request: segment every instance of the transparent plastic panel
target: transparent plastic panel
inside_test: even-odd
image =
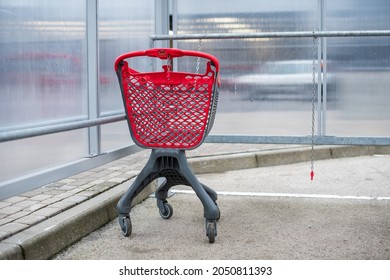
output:
[[[29,174],[46,170],[56,166],[60,166],[80,159],[84,155],[88,154],[87,144],[88,134],[86,129],[61,133],[7,142],[0,143],[0,182],[23,176]]]
[[[70,118],[86,114],[85,102],[86,98],[86,73],[84,66],[86,60],[85,43],[86,34],[85,30],[86,6],[85,1],[72,0],[66,1],[34,0],[26,1],[0,1],[0,85],[0,128],[10,128],[20,125]]]
[[[149,48],[149,36],[154,34],[154,10],[155,0],[138,1],[118,0],[120,1],[99,0],[99,23],[98,27],[99,33],[99,99],[101,115],[109,115],[124,112],[123,104],[118,80],[114,68],[114,64],[115,60],[118,56],[128,52],[139,50],[145,50]],[[104,151],[116,149],[132,143],[127,125],[120,123],[102,127],[102,150]],[[150,64],[146,63],[144,69],[148,68]],[[136,67],[142,66],[142,64],[137,62]]]
[[[347,136],[390,136],[390,82],[390,37],[362,37],[360,38],[331,38],[327,39],[328,75],[332,81],[330,91],[328,95],[326,133],[330,135]],[[343,1],[329,0],[327,3],[325,27],[329,30],[390,30],[390,5],[388,0],[360,1]]]
[[[122,0],[113,2],[109,0],[99,0],[99,7],[99,73],[100,77],[99,82],[99,87],[100,109],[102,113],[106,113],[110,111],[123,111],[123,106],[117,77],[114,68],[114,63],[116,58],[124,53],[139,50],[145,50],[149,48],[149,36],[154,34],[154,0],[138,1],[132,1]]]
[[[212,134],[246,134],[269,135],[302,135],[310,134],[311,130],[312,67],[313,53],[313,44],[310,38],[283,38],[279,39],[266,39],[202,40],[201,50],[214,55],[219,59],[221,66],[221,88],[217,115]],[[180,34],[235,33],[270,32],[283,31],[304,31],[317,29],[317,1],[190,1],[177,1],[177,19],[176,32]],[[177,47],[185,49],[198,50],[199,40],[177,41]]]
[[[86,1],[73,0],[65,1],[37,0],[1,0],[0,6],[0,132],[79,120],[86,118],[86,71],[85,67],[86,55]],[[83,129],[77,131],[0,143],[0,181],[53,167],[81,158],[87,153],[86,141],[88,136]]]
[[[104,141],[102,141],[102,151],[110,151],[130,145],[134,143],[131,137],[128,126],[127,121],[121,121],[123,122],[118,122],[105,125],[101,127],[101,132],[104,137]]]

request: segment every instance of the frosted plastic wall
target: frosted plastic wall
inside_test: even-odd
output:
[[[220,59],[222,84],[219,108],[215,125],[212,133],[218,134],[297,135],[309,135],[311,131],[311,100],[313,92],[312,87],[311,62],[319,44],[323,41],[323,71],[328,70],[326,98],[323,105],[325,110],[322,114],[321,133],[329,135],[348,136],[385,136],[390,134],[389,109],[389,81],[390,38],[331,38],[326,40],[318,40],[314,47],[311,38],[289,39],[227,40],[208,40],[203,42],[202,49],[215,55]],[[177,33],[238,33],[319,30],[321,21],[320,2],[315,0],[299,1],[202,1],[179,0],[177,4]],[[390,29],[390,6],[388,0],[362,1],[346,1],[328,0],[324,2],[323,23],[323,30],[357,30]],[[177,42],[179,47],[198,50],[198,40]]]
[[[328,57],[329,75],[334,78],[335,90],[332,99],[328,101],[327,114],[327,134],[334,135],[357,136],[390,136],[390,130],[390,41],[390,37],[365,37],[361,38],[328,38]],[[390,30],[390,2],[386,0],[364,1],[347,1],[327,0],[325,25],[326,30]]]
[[[149,36],[154,33],[154,0],[138,1],[131,1],[125,0],[115,1],[115,6],[111,0],[99,0],[99,55],[100,71],[99,90],[100,110],[102,115],[120,111],[123,112],[123,103],[121,97],[119,85],[114,69],[114,60],[120,55],[127,52],[149,48]],[[102,150],[105,151],[115,149],[130,144],[131,139],[126,122],[123,122],[102,126]]]
[[[312,91],[311,63],[313,54],[311,39],[241,39],[239,40],[203,40],[202,45],[202,50],[213,54],[219,58],[221,65],[221,75],[222,85],[220,95],[218,112],[212,134],[238,134],[283,135],[310,134],[311,108],[310,102]],[[177,1],[177,33],[242,33],[288,31],[302,31],[313,30],[317,28],[317,1],[217,1],[187,1]],[[285,68],[289,75],[285,85],[271,84],[266,85],[262,83],[270,68],[274,69],[277,76],[281,76],[280,64],[284,61],[292,62]],[[303,74],[305,81],[299,84],[291,80],[298,70],[295,64],[296,60],[302,60],[304,67],[308,68],[307,73]],[[198,50],[198,40],[177,42],[180,48]]]
[[[86,57],[86,1],[72,0],[65,1],[35,0],[8,0],[0,1],[0,131],[24,128],[86,118],[86,71],[85,67]],[[83,156],[87,153],[86,144],[86,134],[82,129],[71,133],[63,133],[53,136],[40,137],[4,143],[0,143],[0,181],[74,160]]]

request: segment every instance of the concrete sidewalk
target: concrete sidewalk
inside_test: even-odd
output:
[[[150,244],[169,244],[173,247],[167,251],[187,251],[176,247],[187,243],[172,241],[181,239],[200,244],[199,251],[203,253],[202,246],[225,247],[243,234],[242,229],[252,236],[254,232],[261,232],[254,221],[262,221],[265,205],[270,205],[273,199],[277,202],[276,209],[293,209],[296,214],[301,206],[309,212],[313,211],[334,216],[340,211],[335,205],[334,210],[325,211],[331,201],[320,199],[314,201],[308,197],[297,200],[292,197],[255,197],[244,195],[221,195],[218,201],[223,217],[218,224],[217,244],[208,244],[204,232],[204,224],[201,205],[194,195],[176,188],[177,193],[170,201],[174,206],[174,216],[170,220],[156,221],[156,216],[142,211],[154,211],[158,216],[158,211],[152,198],[135,207],[131,214],[134,230],[133,235],[129,238],[122,237],[116,221],[116,203],[148,159],[149,151],[144,151],[139,153],[24,194],[0,202],[0,259],[48,259],[76,241],[108,223],[115,232],[116,238],[111,246],[118,243],[124,246],[141,246],[138,239],[144,240],[148,235],[155,243],[148,239]],[[230,192],[240,190],[245,193],[252,192],[259,194],[259,190],[250,190],[249,186],[255,186],[264,180],[255,174],[248,173],[245,180],[235,178],[220,172],[256,172],[257,168],[302,162],[307,170],[304,175],[304,181],[310,183],[309,173],[310,148],[302,146],[281,145],[204,144],[199,148],[187,153],[190,163],[203,182],[220,192]],[[316,160],[390,153],[388,147],[331,147],[323,146],[316,148],[315,154]],[[137,254],[137,248],[130,256],[114,253],[105,255],[86,256],[82,254],[71,255],[69,258],[142,258],[192,258],[187,255],[170,255],[160,248],[156,251],[146,247],[142,250],[150,251],[151,255]],[[378,213],[381,221],[376,224],[385,226],[378,231],[388,234],[388,201],[367,200],[369,211]],[[289,193],[284,190],[278,190],[277,184],[270,182],[261,185],[263,188],[260,193]],[[221,255],[209,255],[210,258],[246,258],[233,250],[225,253]],[[381,252],[376,255],[357,255],[357,258],[390,258],[386,253]],[[339,167],[331,167],[337,169],[327,173],[326,180],[333,185],[332,180]],[[175,228],[191,228],[188,238]],[[152,186],[138,198],[140,202],[153,191]],[[351,205],[351,215],[356,217],[351,222],[359,220],[354,211],[356,205]],[[378,179],[387,186],[390,181],[388,176]],[[257,243],[257,237],[248,240],[250,247]],[[294,218],[288,210],[281,219]],[[196,254],[194,249],[193,258],[208,258],[201,254]],[[239,230],[229,234],[232,239],[226,239],[229,229]],[[389,196],[387,188],[383,188],[383,196]],[[337,233],[339,224],[336,220],[333,226]],[[276,174],[276,178],[295,179]],[[243,225],[237,225],[234,221],[246,221]],[[142,225],[150,227],[142,234]],[[271,225],[271,220],[265,219],[264,223]],[[345,181],[349,183],[348,178],[343,178],[340,182]],[[325,221],[325,216],[320,215],[321,221]],[[389,161],[389,157],[383,157],[385,162]],[[322,175],[316,175],[316,179],[320,180]],[[256,211],[247,211],[247,206]],[[167,253],[158,254],[159,249]],[[276,254],[275,259],[284,256]],[[308,188],[310,194],[314,188]],[[161,228],[155,223],[162,223]],[[291,257],[300,258],[299,254]],[[241,182],[238,189],[237,181]],[[346,195],[352,194],[346,190]],[[168,233],[161,236],[161,232]],[[144,217],[153,217],[151,220]],[[359,175],[358,170],[353,171]],[[247,188],[242,188],[243,183]]]

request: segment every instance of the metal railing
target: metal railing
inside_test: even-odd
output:
[[[65,123],[55,124],[44,126],[39,126],[28,128],[4,131],[0,133],[0,142],[4,142],[9,141],[22,139],[31,137],[40,136],[57,133],[86,128],[106,124],[122,121],[126,119],[126,114],[121,114],[117,115],[88,120],[82,120],[73,122]]]
[[[20,192],[31,189],[35,185],[41,185],[82,171],[133,153],[140,150],[133,145],[113,151],[99,154],[92,159],[85,158],[65,166],[61,166],[42,173],[36,174],[0,183],[0,199],[15,194],[16,187]],[[166,35],[154,35],[150,36],[150,47],[154,47],[155,41],[180,40],[206,40],[247,39],[270,38],[302,38],[341,37],[367,37],[390,36],[390,30],[372,30],[368,31],[315,31],[293,32],[274,32],[252,33],[247,34],[239,33],[217,34],[188,34]],[[61,121],[43,126],[39,125],[30,127],[20,127],[10,128],[0,130],[0,142],[12,141],[26,138],[51,134],[86,128],[91,128],[106,124],[113,123],[125,120],[126,116],[122,113],[97,118],[96,114],[87,116],[90,119],[79,119],[68,122]],[[209,135],[204,142],[211,143],[246,143],[267,144],[271,143],[276,144],[312,144],[312,138],[309,136],[275,136],[245,135]],[[314,139],[314,145],[390,145],[390,137],[345,137],[322,135],[318,132]],[[82,168],[75,169],[71,166],[82,166]],[[93,83],[97,82],[97,77],[94,77]],[[91,93],[96,97],[97,93]]]
[[[175,40],[180,40],[219,39],[223,40],[228,39],[247,39],[270,38],[300,38],[343,37],[367,37],[390,36],[390,30],[372,30],[368,31],[314,31],[292,32],[270,32],[250,33],[246,34],[240,33],[234,33],[220,34],[216,33],[202,34],[188,34],[166,35],[150,35],[150,47],[154,47],[154,41]],[[97,126],[100,125],[122,121],[126,119],[125,113],[116,115],[110,116],[90,120],[86,120],[25,129],[12,130],[6,131],[0,131],[0,142],[9,141],[38,136]],[[297,136],[242,136],[236,135],[230,138],[226,135],[209,135],[206,141],[217,143],[222,143],[227,141],[231,141],[243,143],[275,143],[282,143],[286,144],[291,143],[310,144],[309,139],[305,136],[301,137]],[[334,144],[357,145],[390,145],[390,137],[348,137],[326,136],[316,136],[316,144]]]
[[[241,33],[230,33],[222,34],[218,33],[198,34],[154,35],[150,36],[150,46],[152,49],[155,45],[155,41],[191,40],[217,40],[240,39],[282,38],[317,38],[340,37],[383,37],[390,36],[390,30],[363,30],[358,31],[314,31],[292,32],[269,32],[249,33],[245,34]],[[270,136],[248,135],[209,135],[204,142],[211,143],[244,143],[273,144],[312,144],[313,139],[309,136]],[[314,138],[314,145],[390,145],[390,137],[346,137],[322,135],[320,128]],[[321,106],[317,106],[317,116],[321,116],[320,112]],[[320,96],[317,97],[318,103],[320,105]],[[320,127],[321,118],[318,121]],[[321,93],[318,90],[318,95]]]
[[[390,36],[390,30],[370,30],[366,31],[313,31],[291,32],[273,32],[243,33],[225,33],[191,34],[160,35],[150,35],[150,46],[153,47],[155,41],[176,40],[183,40],[216,39],[220,40],[225,39],[249,39],[272,38],[305,38],[340,37],[365,37]]]

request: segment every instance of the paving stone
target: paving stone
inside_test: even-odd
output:
[[[0,226],[0,236],[2,232],[5,235],[9,234],[7,235],[9,236],[22,230],[29,227],[28,225],[20,223],[13,222]]]
[[[46,200],[42,201],[42,203],[49,205],[57,202],[63,199],[63,198],[56,196],[54,196]]]
[[[13,219],[6,218],[2,218],[1,220],[0,218],[0,226],[4,225],[5,224],[9,223],[13,221]]]
[[[43,203],[37,203],[33,205],[32,205],[29,207],[25,208],[25,210],[33,212],[34,211],[36,211],[42,208],[47,206],[47,204]]]
[[[22,211],[20,211],[8,216],[7,218],[11,219],[12,221],[18,219],[27,215],[31,214],[31,211],[26,211],[25,209]]]
[[[70,184],[76,181],[76,179],[71,177],[67,178],[66,178],[59,181],[59,183],[61,183],[65,185]]]
[[[72,190],[73,189],[77,187],[77,185],[73,185],[74,184],[70,185],[65,185],[59,188],[59,190],[64,191]]]
[[[41,201],[49,198],[53,196],[49,194],[40,194],[35,196],[30,197],[31,200],[34,200],[39,202]]]
[[[77,187],[78,187],[88,184],[92,184],[90,183],[96,180],[95,178],[91,178],[90,177],[86,178],[80,179],[72,183],[72,186]],[[96,183],[91,183],[94,184]]]
[[[79,186],[73,189],[68,191],[69,192],[74,194],[75,195],[78,193],[82,192],[84,189],[82,186]]]
[[[56,197],[54,198],[60,198],[61,200],[71,196],[74,195],[73,193],[69,192],[64,192],[62,193],[57,195],[52,198]]]
[[[44,186],[44,187],[41,188],[45,190],[48,189],[55,189],[63,186],[67,184],[66,183],[62,183],[59,181],[55,182],[54,182]]]
[[[120,172],[111,172],[104,178],[107,179],[117,177],[123,174]]]
[[[19,196],[15,196],[11,197],[3,201],[14,204],[27,199],[25,198],[27,197]]]
[[[77,195],[73,196],[67,198],[62,201],[66,202],[64,201],[76,202],[77,204],[87,200],[88,198],[87,196]]]
[[[81,192],[80,191],[79,195],[85,196],[89,198],[91,198],[97,195],[99,193],[96,191],[86,190]]]
[[[97,192],[102,192],[107,190],[117,185],[117,183],[113,182],[104,182],[102,183],[101,183],[91,188],[90,190],[99,191]]]
[[[26,224],[30,226],[34,225],[46,219],[46,217],[41,215],[36,215],[35,213],[27,216],[25,216],[15,221],[17,223]]]
[[[76,205],[77,203],[73,201],[67,201],[61,200],[63,201],[60,201],[51,205],[51,207],[55,208],[59,208],[63,210],[62,211],[66,210]]]
[[[30,200],[41,201],[45,200],[51,197],[52,197],[52,195],[46,194],[40,194],[32,197],[30,197]]]
[[[19,207],[11,205],[7,207],[5,207],[0,209],[0,213],[2,214],[11,215],[20,211],[22,211],[23,208],[21,207]]]
[[[29,199],[27,199],[18,203],[14,204],[14,206],[25,208],[35,204],[40,202],[35,200]]]
[[[63,191],[59,189],[54,189],[54,188],[52,189],[45,189],[44,194],[45,194],[49,195],[54,196],[58,194],[63,193]]]
[[[128,178],[118,177],[114,177],[116,178],[111,178],[106,182],[110,182],[117,183],[119,184],[124,182],[128,180]]]
[[[5,239],[11,236],[11,233],[9,232],[4,232],[0,231],[0,241]]]
[[[3,201],[0,201],[0,209],[8,206],[12,204],[12,203],[7,202]]]
[[[27,197],[29,198],[43,193],[44,192],[44,188],[39,188],[28,192],[26,192],[22,194],[20,194],[20,196]]]
[[[58,207],[56,207],[49,206],[44,208],[37,210],[39,211],[34,212],[35,215],[41,216],[45,216],[47,218],[51,217],[62,212],[62,209]]]

